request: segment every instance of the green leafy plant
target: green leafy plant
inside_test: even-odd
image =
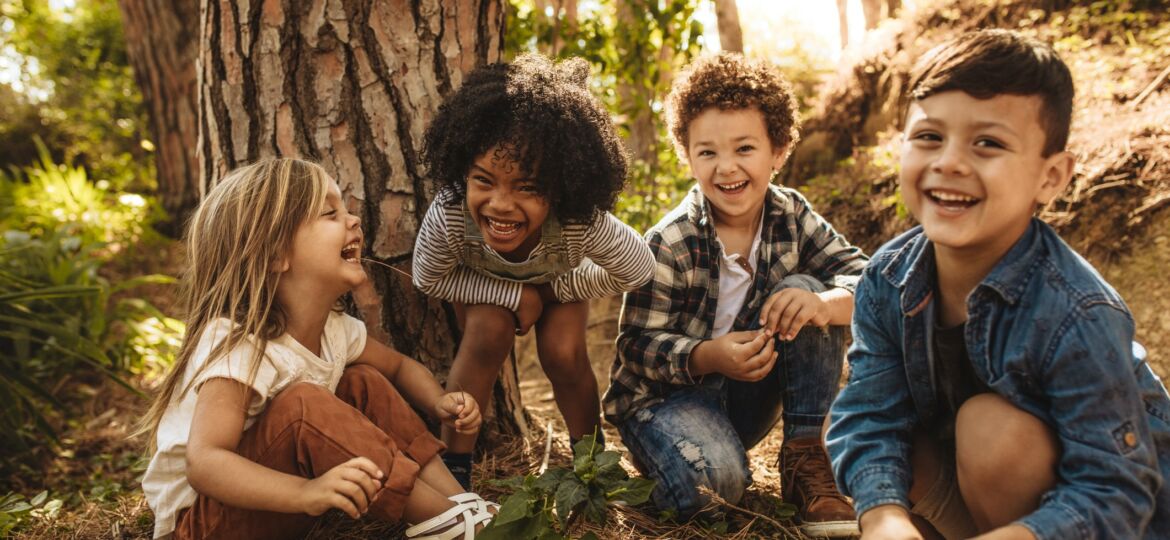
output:
[[[94,375],[107,377],[137,393],[124,377],[146,370],[145,362],[170,362],[183,326],[130,292],[141,285],[174,283],[170,276],[152,275],[113,279],[100,272],[116,260],[126,260],[131,247],[148,239],[152,217],[145,200],[132,194],[112,192],[107,184],[90,183],[83,169],[54,163],[41,145],[41,162],[13,175],[0,175],[0,238],[0,449],[8,456],[17,456],[35,447],[29,443],[44,435],[55,439],[60,414],[68,411],[69,386],[63,380],[84,381]]]
[[[63,504],[61,499],[49,499],[49,491],[43,491],[28,501],[22,494],[10,492],[0,498],[0,537],[6,538],[17,527],[30,518],[55,517],[60,510]]]
[[[493,482],[497,485],[514,490],[513,494],[504,499],[499,512],[490,525],[476,537],[489,540],[538,539],[556,539],[568,537],[573,524],[582,517],[595,524],[603,524],[607,518],[608,504],[616,502],[637,505],[647,501],[655,485],[655,481],[639,478],[630,478],[620,464],[620,453],[613,451],[604,451],[593,435],[587,435],[574,446],[573,469],[551,468],[539,476],[531,474]]]

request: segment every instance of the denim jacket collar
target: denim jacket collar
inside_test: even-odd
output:
[[[901,308],[904,315],[913,315],[922,311],[932,299],[935,270],[934,246],[924,235],[920,235],[900,249],[881,270],[881,274],[893,285],[902,291]],[[1019,302],[1039,259],[1038,254],[1043,249],[1039,221],[1034,217],[1023,234],[980,283],[979,287],[993,290],[1006,302],[1013,305]]]

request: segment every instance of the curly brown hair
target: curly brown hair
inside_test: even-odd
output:
[[[490,64],[473,70],[459,89],[445,100],[426,132],[422,160],[433,182],[466,197],[466,176],[476,158],[496,147],[509,159],[519,164],[524,173],[535,176],[538,190],[547,198],[554,213],[560,220],[589,222],[600,212],[611,210],[627,179],[627,158],[608,111],[588,90],[589,65],[578,57],[555,64],[540,54],[524,54],[509,63]]]
[[[763,116],[770,140],[774,147],[791,149],[791,144],[798,140],[798,118],[795,102],[790,85],[776,67],[762,60],[746,58],[740,53],[723,52],[717,55],[708,55],[697,58],[674,80],[671,91],[666,100],[667,122],[677,153],[683,160],[687,160],[688,132],[689,123],[703,112],[712,107],[724,110],[758,109]]]

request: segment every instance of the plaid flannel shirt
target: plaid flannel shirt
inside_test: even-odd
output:
[[[611,383],[603,399],[605,417],[616,425],[637,410],[660,402],[676,388],[698,383],[688,370],[691,351],[701,342],[710,338],[718,297],[720,250],[708,204],[696,185],[684,201],[645,235],[656,260],[652,281],[625,295],[619,326],[616,357],[610,372]],[[825,219],[815,212],[799,191],[772,185],[766,197],[757,267],[754,272],[752,288],[733,325],[733,332],[752,327],[761,306],[785,276],[796,273],[812,275],[830,288],[838,287],[853,291],[868,258],[860,249],[849,244]],[[708,382],[719,380],[706,376]]]

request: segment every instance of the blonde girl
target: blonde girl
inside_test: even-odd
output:
[[[336,184],[320,166],[296,159],[270,159],[235,170],[210,191],[193,216],[189,231],[184,295],[188,311],[187,334],[174,367],[142,424],[152,437],[153,455],[142,486],[156,518],[155,538],[286,538],[306,535],[320,514],[336,507],[355,519],[368,512],[381,521],[418,523],[407,531],[408,538],[469,538],[490,519],[493,505],[462,489],[437,456],[444,447],[411,409],[409,402],[461,433],[476,433],[482,419],[475,399],[463,393],[445,393],[426,367],[369,338],[362,322],[336,310],[338,298],[367,279],[359,260],[364,240],[358,218],[348,213]]]

